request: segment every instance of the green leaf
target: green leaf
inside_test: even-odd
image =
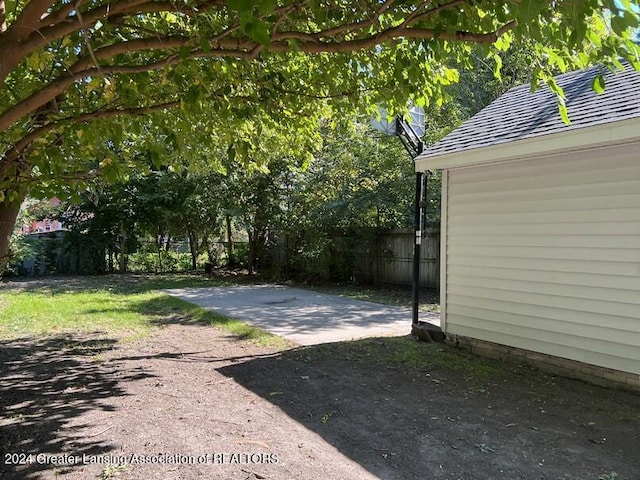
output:
[[[548,2],[544,2],[540,0],[521,0],[520,5],[518,11],[520,18],[526,21],[534,21],[539,14],[542,7],[547,5]]]
[[[494,64],[494,70],[493,68],[494,77],[499,80],[502,80],[501,71],[503,63],[501,56],[499,54],[495,54],[493,57],[495,63]]]
[[[459,80],[459,73],[457,69],[449,68],[444,67],[444,72],[446,80],[450,83],[457,83]]]
[[[230,9],[242,13],[251,11],[256,3],[260,3],[253,0],[228,0],[227,3]]]
[[[200,87],[199,87],[195,85],[188,89],[185,95],[185,99],[187,103],[192,104],[196,104],[198,101],[200,97],[201,93]]]
[[[513,35],[509,32],[507,32],[499,37],[494,44],[495,48],[500,51],[507,51],[512,43],[513,37]]]
[[[268,14],[274,11],[277,6],[277,0],[260,0],[258,3],[259,8],[259,12],[262,14]]]
[[[253,40],[263,45],[268,46],[270,45],[270,34],[266,22],[249,17],[245,17],[241,22],[241,27],[246,34]]]
[[[113,142],[117,145],[121,143],[123,136],[123,128],[121,124],[119,123],[115,123],[112,127],[112,131],[111,133]]]
[[[200,35],[200,46],[203,52],[207,53],[211,51],[211,46],[206,36],[204,35]]]
[[[293,39],[286,39],[289,49],[295,52],[300,51],[300,48],[299,43],[297,40]]]
[[[622,15],[611,16],[611,26],[616,35],[623,36],[629,29],[637,28],[638,24],[638,18],[633,14],[626,12]]]
[[[624,21],[629,28],[634,29],[638,28],[638,27],[640,23],[640,15],[631,11],[626,11],[623,13],[623,17]]]
[[[621,63],[619,59],[614,57],[614,58],[611,59],[612,62],[620,71],[624,71],[625,69],[624,65]]]
[[[592,89],[598,94],[603,94],[605,90],[605,81],[604,76],[601,74],[599,75],[593,79],[592,85]]]
[[[551,90],[555,93],[559,100],[560,101],[561,100],[564,104],[564,100],[566,97],[563,90],[557,83],[553,77],[546,79],[546,81]]]
[[[244,141],[240,141],[238,145],[238,152],[240,156],[242,161],[248,161],[249,152],[250,146],[248,142]]]
[[[570,125],[571,123],[570,119],[569,118],[567,108],[565,102],[562,98],[558,98],[558,100],[559,112],[562,120],[566,125]]]

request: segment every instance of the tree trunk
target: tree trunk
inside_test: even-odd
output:
[[[190,249],[192,260],[192,269],[193,271],[197,270],[197,259],[198,255],[197,236],[195,232],[190,231],[188,234],[189,239]]]
[[[120,273],[126,273],[126,234],[125,230],[124,225],[121,225],[120,240],[120,258],[119,269]]]
[[[114,247],[112,243],[110,241],[108,249],[108,272],[110,273],[114,273],[114,260],[113,256],[114,252]]]
[[[231,226],[231,217],[227,213],[226,217],[227,243],[228,267],[232,267],[235,262],[233,252],[233,242]]]
[[[162,245],[163,233],[161,229],[159,227],[158,232],[156,239],[157,259],[158,261],[156,271],[156,273],[162,273]]]
[[[27,162],[19,156],[9,157],[5,155],[0,157],[0,179],[5,185],[2,190],[3,195],[3,199],[0,203],[0,270],[9,261],[11,256],[10,247],[10,241],[22,203],[26,197],[27,190],[19,181],[20,174],[25,174],[30,172],[30,168],[26,167]]]
[[[203,238],[202,242],[202,246],[207,253],[208,263],[212,264],[212,266],[215,262],[215,256],[213,253],[211,243],[207,234]]]
[[[23,198],[22,196],[20,199],[9,202],[6,198],[4,202],[0,203],[0,269],[8,262],[11,256],[10,247],[10,241]]]
[[[253,233],[249,228],[248,233],[248,253],[247,264],[248,274],[250,275],[254,273],[255,264],[256,244],[256,238],[255,233]]]

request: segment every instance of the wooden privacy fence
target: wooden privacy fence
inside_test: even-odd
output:
[[[69,231],[58,230],[53,232],[45,232],[28,234],[22,239],[29,246],[30,254],[25,258],[13,269],[15,274],[26,276],[53,274],[94,274],[104,271],[104,249],[98,249],[94,248],[90,239],[84,237],[75,243],[69,241]]]
[[[413,277],[414,232],[411,227],[382,232],[370,240],[361,244],[354,253],[355,273],[356,280],[379,284],[411,285]],[[424,230],[421,248],[420,282],[422,288],[439,288],[440,272],[440,227],[429,227]]]

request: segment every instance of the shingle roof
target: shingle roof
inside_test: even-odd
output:
[[[601,70],[598,66],[557,76],[556,81],[564,90],[569,117],[572,123],[568,126],[561,120],[555,96],[546,85],[531,94],[529,84],[512,88],[492,103],[441,140],[425,150],[421,157],[433,157],[446,154],[562,132],[636,117],[640,117],[640,74],[627,64],[625,71],[617,71],[615,75],[607,69]],[[603,94],[596,94],[592,88],[592,80],[604,70],[606,90]]]

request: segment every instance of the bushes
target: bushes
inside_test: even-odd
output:
[[[128,271],[135,273],[165,273],[170,272],[172,273],[190,271],[192,268],[190,253],[180,253],[169,251],[161,251],[159,255],[158,252],[137,252],[128,255]],[[198,258],[198,268],[204,268],[204,258]]]

